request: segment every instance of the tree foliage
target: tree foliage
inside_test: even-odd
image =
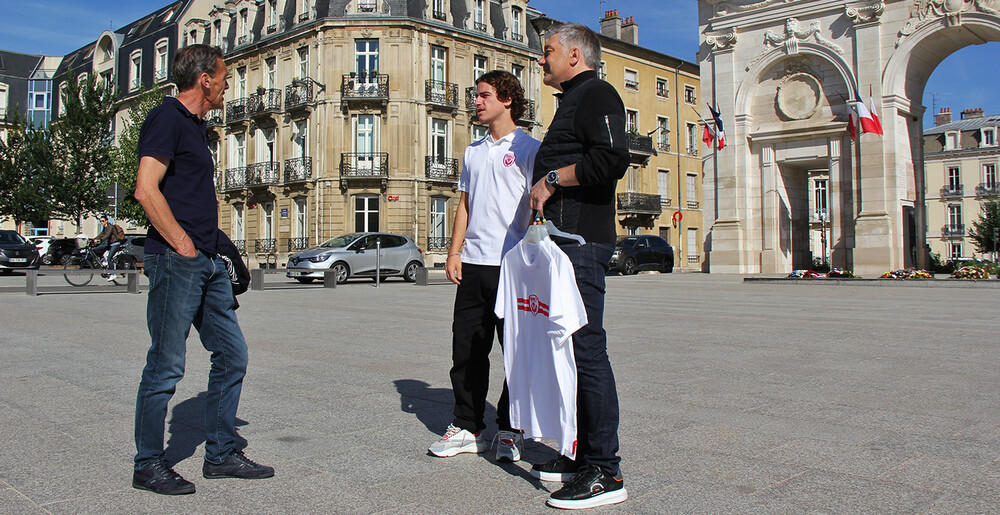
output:
[[[48,132],[43,129],[36,129],[24,123],[19,117],[15,115],[6,143],[0,142],[0,217],[9,217],[16,223],[27,222],[42,223],[48,219],[51,214],[47,176],[52,158]]]
[[[132,195],[135,190],[139,160],[137,150],[140,130],[149,111],[161,103],[165,93],[162,88],[157,87],[142,94],[138,97],[129,111],[124,127],[118,138],[118,146],[113,153],[113,159],[114,179],[127,193],[124,198],[119,199],[118,216],[132,221],[141,226],[148,227],[149,222],[144,210]]]
[[[973,222],[972,227],[969,231],[969,235],[975,244],[978,252],[984,254],[991,254],[995,250],[1000,249],[1000,243],[995,236],[994,231],[1000,228],[1000,196],[991,196],[981,201],[981,210],[979,219]]]
[[[54,214],[74,220],[80,227],[83,217],[103,212],[108,206],[107,189],[113,180],[112,156],[113,150],[113,122],[117,108],[113,85],[97,78],[96,74],[88,74],[85,80],[79,82],[72,71],[61,96],[62,111],[51,126],[51,139],[52,157],[50,173],[51,205]]]

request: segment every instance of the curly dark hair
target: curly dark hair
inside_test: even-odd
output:
[[[493,87],[496,91],[498,99],[503,102],[510,100],[511,115],[513,120],[519,120],[524,114],[526,107],[523,88],[518,80],[512,73],[501,70],[494,70],[484,74],[476,80],[477,87],[480,82],[485,82]]]

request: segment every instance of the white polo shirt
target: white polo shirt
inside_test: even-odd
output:
[[[463,263],[492,266],[499,266],[503,255],[521,240],[530,222],[530,211],[528,198],[533,172],[533,163],[540,143],[519,128],[495,142],[489,133],[481,140],[466,147],[458,190],[468,194],[469,218],[461,259]]]

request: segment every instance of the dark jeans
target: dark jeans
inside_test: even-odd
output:
[[[502,347],[503,324],[494,314],[499,278],[500,266],[486,266],[463,263],[461,284],[457,288],[454,308],[453,329],[453,366],[450,373],[455,400],[454,426],[476,433],[485,428],[484,419],[486,397],[488,392],[490,363],[489,356],[492,349],[494,332]],[[500,398],[496,407],[498,416],[497,422],[500,430],[510,430],[508,389],[504,380]]]
[[[613,247],[598,243],[589,243],[582,245],[572,243],[559,245],[573,264],[577,283],[588,317],[588,324],[573,334],[574,351],[578,377],[577,406],[578,434],[577,459],[583,463],[596,465],[609,474],[617,475],[619,471],[619,442],[618,438],[619,408],[615,379],[607,352],[607,339],[603,324],[605,297],[605,278]]]
[[[225,264],[219,257],[212,258],[202,253],[190,258],[170,251],[166,254],[145,254],[145,271],[150,283],[147,307],[147,322],[152,342],[138,391],[135,418],[135,436],[137,451],[134,468],[139,469],[164,457],[164,434],[167,405],[184,373],[186,342],[192,324],[198,332],[203,345],[212,355],[206,401],[205,427],[206,431],[205,460],[219,464],[237,449],[236,414],[248,360],[246,343],[235,314],[235,299]]]

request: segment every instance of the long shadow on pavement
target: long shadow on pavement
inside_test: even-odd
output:
[[[198,447],[205,442],[205,408],[207,391],[203,391],[196,396],[178,403],[173,409],[169,422],[169,438],[165,451],[166,458],[169,463],[175,464],[193,456]],[[238,436],[236,445],[237,449],[244,449],[248,443],[242,436]],[[249,423],[237,417],[236,422],[237,429]]]

